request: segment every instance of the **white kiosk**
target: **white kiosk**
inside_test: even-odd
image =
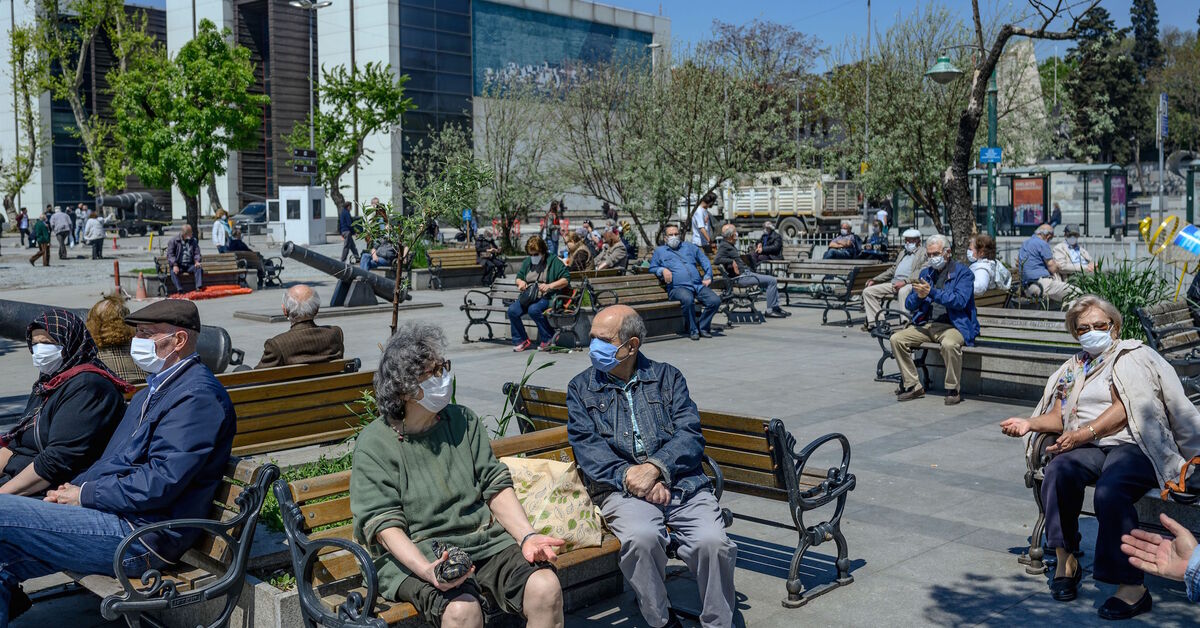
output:
[[[325,194],[322,187],[296,186],[280,186],[277,213],[269,215],[270,220],[279,222],[269,226],[273,238],[278,242],[290,241],[304,245],[326,244],[326,226],[324,206]]]

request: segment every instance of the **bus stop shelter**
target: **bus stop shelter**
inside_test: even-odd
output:
[[[1017,168],[1002,168],[997,172],[995,203],[997,231],[998,235],[1029,236],[1038,225],[1049,222],[1077,225],[1084,235],[1098,236],[1110,234],[1136,224],[1137,216],[1128,213],[1126,202],[1129,188],[1125,168],[1115,164],[1089,164],[1068,163],[1039,165]],[[977,221],[981,225],[987,225],[987,170],[974,168],[969,174]]]

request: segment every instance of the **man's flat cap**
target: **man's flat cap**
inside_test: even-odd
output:
[[[132,326],[142,323],[163,323],[186,329],[198,331],[202,328],[197,307],[192,301],[180,299],[165,299],[149,305],[125,317],[125,322]]]

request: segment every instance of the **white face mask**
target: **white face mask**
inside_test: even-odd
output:
[[[416,402],[425,409],[436,414],[446,407],[450,402],[453,380],[451,371],[447,369],[439,376],[433,376],[420,383],[420,388],[423,393],[423,397]]]
[[[33,344],[32,353],[32,360],[35,367],[43,374],[51,374],[58,370],[62,363],[62,346],[45,343]]]
[[[1077,237],[1073,236],[1070,236],[1066,238],[1066,242],[1069,246],[1073,247],[1077,245],[1078,241]]]
[[[905,251],[910,254],[914,253],[917,248],[917,243],[910,243],[906,242],[904,245]]]
[[[1093,357],[1102,353],[1108,349],[1113,343],[1113,339],[1110,331],[1105,331],[1093,330],[1083,334],[1078,338],[1081,346],[1087,353]]]
[[[131,357],[137,366],[144,371],[151,374],[156,374],[162,371],[164,367],[166,359],[157,355],[156,343],[154,339],[134,337],[131,342],[130,353]]]
[[[532,265],[536,265],[541,263],[543,255],[530,255],[530,261]]]
[[[928,258],[928,266],[936,271],[940,271],[944,267],[946,263],[946,259],[942,254],[937,256],[932,256]]]
[[[844,235],[849,235],[850,231],[849,229],[843,228],[840,231],[841,235],[846,236]]]
[[[681,240],[679,236],[668,236],[666,242],[668,246],[673,249],[678,249],[681,245]]]
[[[968,249],[967,254],[967,258],[969,262],[973,263],[977,261],[977,258],[974,250]]]

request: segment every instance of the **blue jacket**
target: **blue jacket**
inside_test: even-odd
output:
[[[1185,587],[1188,599],[1193,602],[1200,602],[1200,546],[1194,549],[1185,572]]]
[[[344,208],[339,211],[338,220],[338,230],[339,234],[349,233],[353,234],[357,232],[354,224],[354,220],[348,208]]]
[[[136,392],[99,460],[72,483],[79,485],[81,506],[118,515],[133,528],[161,521],[185,518],[209,518],[214,495],[221,482],[230,455],[237,420],[227,391],[194,354],[182,362],[175,371],[166,372],[154,393],[148,387]],[[142,537],[143,544],[169,563],[177,560],[200,536],[200,531],[191,528],[159,532]]]
[[[709,259],[696,245],[686,241],[676,250],[664,245],[657,247],[654,252],[650,262],[649,271],[661,279],[663,269],[671,270],[672,280],[668,285],[668,290],[677,287],[684,288],[697,292],[703,287],[702,279],[712,280],[713,273]],[[702,277],[696,267],[698,263],[705,271]]]
[[[634,429],[624,383],[591,367],[571,379],[567,394],[568,420],[568,438],[590,494],[597,500],[612,492],[626,493],[624,478],[629,466],[650,462],[659,468],[665,484],[683,499],[711,485],[701,466],[705,442],[701,432],[697,407],[690,397],[685,379],[678,369],[668,364],[653,361],[640,354],[637,358],[636,381],[630,390],[644,451],[641,457],[634,454]]]
[[[951,323],[962,335],[967,346],[972,346],[980,331],[974,299],[973,282],[975,277],[969,267],[950,260],[943,271],[949,273],[942,290],[932,287],[928,296],[922,300],[915,291],[910,292],[906,300],[906,307],[912,314],[913,324],[923,325],[929,322],[933,303],[937,302],[945,307]],[[921,270],[919,278],[933,286],[936,284],[936,273],[930,266]]]

